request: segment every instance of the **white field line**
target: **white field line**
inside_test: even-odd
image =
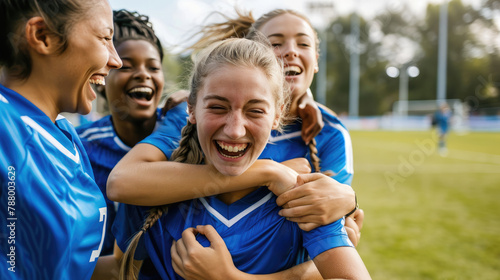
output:
[[[449,149],[446,158],[462,160],[483,163],[493,164],[500,165],[500,155],[491,154],[479,152],[462,150],[453,149]],[[396,143],[389,143],[392,145],[383,144],[377,145],[377,143],[370,142],[366,142],[361,144],[373,148],[386,150],[400,153],[405,154],[409,154],[415,150],[419,150],[419,148],[416,144]],[[433,154],[437,154],[437,147],[435,147]],[[354,146],[354,152],[356,152],[356,146]],[[499,167],[498,173],[500,173],[500,167]]]
[[[416,167],[412,173],[413,174],[458,174],[456,175],[473,173],[482,174],[500,174],[500,168],[498,165],[482,164],[468,164],[464,165],[458,164],[423,164]],[[392,172],[397,173],[401,165],[399,164],[362,164],[356,165],[355,163],[355,175],[357,171],[358,172],[377,173]]]

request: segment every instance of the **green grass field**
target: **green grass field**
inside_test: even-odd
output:
[[[485,133],[451,134],[448,139],[449,154],[444,158],[437,153],[436,138],[432,132],[351,131],[354,153],[355,172],[353,186],[357,193],[360,206],[365,212],[365,221],[358,250],[374,279],[500,279],[500,133]]]

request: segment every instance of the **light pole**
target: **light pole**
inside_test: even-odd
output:
[[[397,112],[399,116],[407,116],[408,112],[408,95],[409,77],[413,78],[419,76],[419,68],[408,63],[405,63],[399,68],[391,66],[386,69],[386,73],[389,77],[393,78],[397,78],[399,75],[399,101],[398,112]]]
[[[326,105],[327,77],[327,51],[328,29],[329,23],[331,22],[330,20],[333,14],[333,1],[322,1],[310,1],[308,4],[308,8],[311,13],[317,13],[322,15],[322,22],[319,27],[321,39],[320,46],[320,55],[318,63],[319,71],[317,75],[316,86],[316,101],[322,104]]]
[[[437,101],[438,105],[445,101],[446,97],[446,81],[447,71],[446,67],[447,59],[447,48],[448,10],[448,0],[444,0],[441,5],[440,9],[439,26],[438,56],[438,66],[437,89]]]

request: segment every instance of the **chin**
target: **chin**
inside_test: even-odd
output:
[[[242,174],[247,170],[249,166],[243,167],[227,167],[225,166],[221,168],[217,168],[220,173],[225,176],[238,176]]]
[[[81,114],[82,115],[86,115],[90,113],[92,109],[92,104],[91,102],[86,106],[79,106],[77,109],[77,113]]]

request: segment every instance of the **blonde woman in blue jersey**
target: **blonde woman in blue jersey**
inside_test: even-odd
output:
[[[121,62],[112,43],[113,29],[112,10],[106,0],[81,0],[51,1],[19,0],[15,1],[1,0],[0,5],[0,115],[0,165],[2,169],[0,173],[0,218],[2,222],[0,229],[0,245],[1,279],[90,279],[101,250],[106,220],[106,204],[94,180],[89,160],[74,128],[60,113],[64,112],[88,114],[96,95],[91,84],[104,84],[104,80],[110,70],[121,67]]]
[[[199,225],[213,224],[228,247],[234,266],[224,274],[220,274],[211,279],[240,279],[251,276],[246,273],[262,274],[279,272],[305,260],[304,249],[307,249],[323,278],[346,277],[354,279],[370,279],[361,259],[350,242],[341,220],[308,232],[300,230],[297,224],[278,215],[280,208],[275,201],[276,197],[266,187],[254,186],[253,188],[182,202],[169,206],[155,207],[150,210],[142,228],[133,240],[124,257],[121,277],[126,280],[135,275],[132,262],[138,242],[143,235],[147,258],[141,266],[141,279],[180,279],[179,275],[175,274],[170,251],[171,242],[183,236],[184,229]],[[191,88],[189,100],[189,122],[183,130],[179,146],[169,158],[175,161],[209,166],[215,172],[227,176],[238,176],[247,170],[256,160],[266,145],[271,130],[280,128],[281,111],[284,107],[284,85],[282,69],[268,45],[246,39],[229,39],[212,44],[197,55],[190,84]],[[208,247],[212,240],[199,236],[197,240]],[[175,146],[176,138],[161,140]],[[178,248],[178,252],[182,253],[182,248]]]
[[[335,221],[352,211],[356,203],[353,190],[345,184],[350,184],[352,179],[352,152],[350,138],[348,132],[334,115],[321,108],[322,118],[329,125],[319,133],[318,142],[312,141],[308,146],[301,137],[301,124],[299,119],[287,128],[284,133],[273,132],[272,141],[266,148],[261,158],[273,159],[277,161],[259,160],[242,175],[231,178],[216,176],[205,166],[184,165],[167,161],[168,156],[158,147],[150,144],[148,139],[162,138],[161,133],[156,133],[134,147],[117,165],[110,175],[108,182],[108,195],[113,200],[136,205],[157,205],[248,188],[257,185],[265,185],[277,195],[279,204],[289,208],[279,213],[296,222],[306,230]],[[293,11],[276,10],[265,15],[255,22],[251,15],[240,15],[239,19],[209,26],[201,32],[203,36],[193,49],[201,49],[209,43],[229,37],[241,37],[250,33],[250,29],[258,30],[262,27],[270,26],[279,27],[288,24],[272,23],[273,19],[291,15],[302,30],[300,34],[307,34],[310,40],[308,48],[301,46],[300,52],[296,52],[299,45],[295,42],[295,53],[289,56],[287,48],[276,48],[276,57],[289,61],[294,58],[293,64],[288,63],[288,72],[287,79],[293,86],[291,110],[293,116],[301,115],[297,104],[301,97],[305,96],[317,67],[318,50],[316,33],[306,18]],[[319,173],[302,175],[299,182],[300,188],[289,189],[296,184],[297,180],[290,180],[289,174],[282,164],[276,163],[299,157],[308,157],[317,168],[321,159],[321,169],[334,172],[334,177],[340,184]],[[362,211],[357,210],[355,214],[360,214],[356,222],[351,218],[346,219],[346,226],[356,245],[362,221]],[[218,182],[217,188],[211,187],[214,180]],[[163,135],[173,135],[166,131]]]

